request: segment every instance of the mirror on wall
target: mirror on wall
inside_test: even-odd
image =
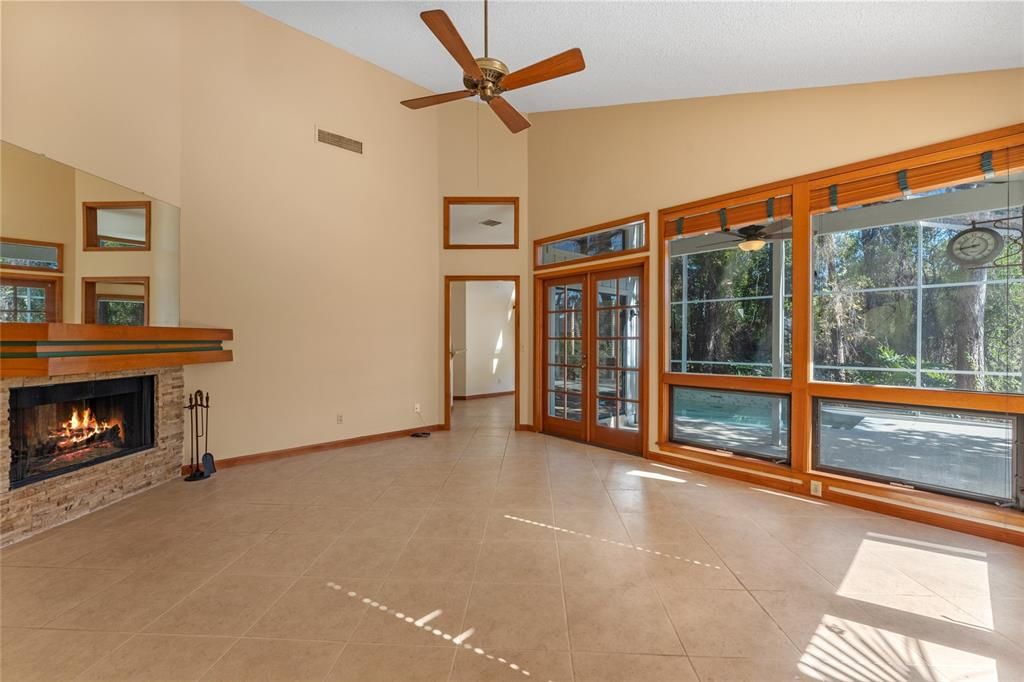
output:
[[[150,241],[152,201],[117,201],[99,202],[83,202],[84,246],[85,250],[150,250]]]
[[[58,322],[139,326],[143,325],[176,326],[179,322],[179,208],[5,141],[0,143],[0,322]]]
[[[478,248],[483,249],[518,248],[519,234],[519,204],[518,197],[444,197],[444,248],[451,249]]]

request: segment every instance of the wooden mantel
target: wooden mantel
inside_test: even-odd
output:
[[[228,329],[145,326],[136,327],[87,324],[41,323],[0,323],[0,378],[54,376],[232,361],[232,351],[223,349],[223,341],[233,340],[233,331]]]

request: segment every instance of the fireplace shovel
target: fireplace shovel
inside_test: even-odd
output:
[[[197,390],[194,395],[189,395],[189,402],[186,407],[189,411],[193,437],[190,442],[190,459],[191,473],[184,479],[188,481],[202,480],[211,476],[216,470],[214,457],[208,450],[208,429],[210,401],[208,392],[204,395],[202,391]],[[200,441],[201,437],[203,441],[203,446],[200,450]],[[202,455],[198,454],[202,451]]]

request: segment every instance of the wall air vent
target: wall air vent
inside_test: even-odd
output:
[[[360,154],[363,154],[363,142],[346,137],[336,133],[317,128],[317,140],[318,142],[327,144]]]
[[[501,221],[493,219],[486,219],[488,220],[481,221],[480,224],[486,226],[490,227],[494,227],[501,224]]]

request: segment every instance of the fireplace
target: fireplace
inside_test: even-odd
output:
[[[18,388],[12,388],[10,395],[10,435],[11,451],[10,484],[11,489],[154,447],[154,380],[152,375]]]

